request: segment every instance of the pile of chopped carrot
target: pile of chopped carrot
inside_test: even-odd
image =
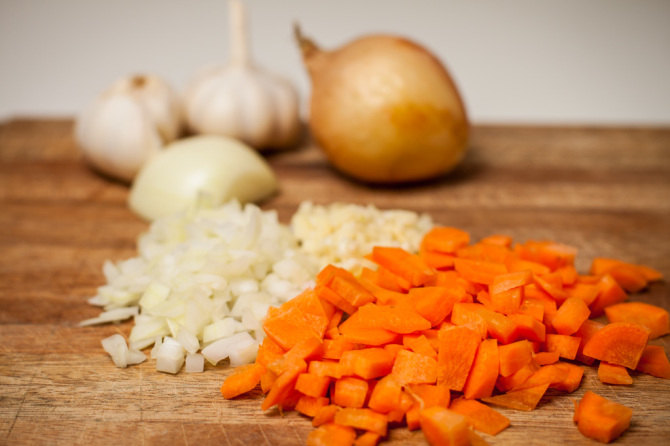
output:
[[[513,245],[511,237],[494,235],[471,244],[469,234],[456,228],[436,227],[425,235],[418,255],[390,247],[377,247],[367,256],[378,268],[364,268],[359,276],[334,266],[325,267],[316,278],[316,285],[278,308],[270,308],[263,326],[266,335],[254,364],[236,368],[220,387],[224,398],[233,398],[260,386],[265,395],[261,409],[295,410],[311,418],[316,429],[307,437],[310,445],[374,445],[387,436],[389,426],[405,425],[410,430],[421,429],[430,444],[467,444],[484,442],[474,431],[495,435],[510,426],[510,420],[492,406],[533,411],[549,388],[570,394],[580,386],[584,370],[579,364],[591,365],[599,361],[599,377],[604,384],[631,384],[630,369],[670,380],[670,365],[663,347],[647,344],[650,339],[669,333],[668,311],[652,305],[627,301],[628,293],[640,291],[662,274],[648,267],[602,258],[594,259],[589,275],[578,274],[574,265],[576,250],[556,242],[536,241]],[[581,433],[601,441],[611,441],[627,428],[631,413],[627,408],[610,411],[611,402],[589,394],[580,402],[574,417]],[[591,319],[604,314],[610,319],[607,325]]]

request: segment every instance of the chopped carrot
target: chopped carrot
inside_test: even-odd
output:
[[[266,367],[271,363],[280,358],[286,351],[268,336],[266,336],[259,347],[256,358],[255,362],[260,364]]]
[[[479,345],[481,342],[481,338],[480,334],[466,326],[460,326],[449,329],[439,331],[439,345],[437,365],[437,380],[438,384],[446,385],[449,389],[457,391],[462,391],[465,384]]]
[[[622,366],[608,363],[604,361],[601,361],[598,368],[598,376],[600,381],[605,384],[624,385],[629,385],[633,383],[633,379],[629,374],[626,368]]]
[[[552,352],[540,352],[533,354],[533,358],[537,364],[542,365],[547,365],[555,363],[559,360],[560,355],[557,350]]]
[[[316,338],[320,337],[319,333],[310,327],[303,311],[297,307],[293,307],[274,317],[268,318],[263,322],[263,328],[267,335],[277,344],[283,349],[287,351],[302,341],[313,337]]]
[[[340,409],[340,407],[332,404],[319,408],[313,418],[312,423],[313,427],[317,427],[327,423],[333,422],[335,415]]]
[[[308,373],[323,377],[328,377],[338,379],[342,377],[343,372],[341,364],[339,362],[325,361],[310,361],[308,369]]]
[[[547,334],[544,345],[545,345],[545,350],[550,352],[554,351],[558,352],[560,357],[567,359],[574,360],[578,352],[581,340],[580,337],[556,334]]]
[[[609,274],[624,289],[629,292],[636,292],[645,288],[649,281],[643,270],[637,265],[617,260],[605,258],[594,258],[592,262],[590,273],[596,275],[600,275]]]
[[[647,345],[636,367],[636,370],[659,378],[670,379],[670,363],[663,347],[655,345]]]
[[[578,430],[585,436],[604,443],[608,443],[620,436],[624,431],[628,429],[632,415],[631,409],[613,401],[604,398],[591,391],[586,391],[576,408],[573,419],[577,424]]]
[[[362,318],[360,312],[356,311],[345,321],[339,327],[340,331],[345,338],[349,341],[356,344],[373,345],[382,345],[390,343],[399,338],[398,334],[388,330],[380,328],[370,328]]]
[[[356,311],[356,307],[354,306],[337,293],[328,287],[323,284],[317,284],[314,289],[315,293],[322,299],[330,303],[340,310],[340,312],[344,312],[348,314],[352,314]]]
[[[461,276],[470,281],[477,283],[489,285],[493,283],[494,279],[498,275],[507,273],[507,269],[503,264],[483,261],[460,258],[456,258],[454,262],[455,269]]]
[[[373,432],[367,431],[360,435],[354,442],[354,446],[376,446],[381,439],[380,435]]]
[[[420,257],[428,267],[438,271],[448,270],[453,268],[455,256],[451,254],[449,254],[433,251],[427,251],[422,249],[419,254]]]
[[[616,322],[607,325],[593,334],[591,338],[584,347],[583,352],[586,355],[600,360],[634,369],[643,353],[649,339],[649,330],[639,324],[620,322]]]
[[[406,413],[406,420],[409,430],[419,429],[420,425],[420,412],[425,409],[433,407],[439,407],[448,408],[450,403],[451,394],[449,388],[443,385],[423,384],[410,384],[406,389],[415,401],[414,403]]]
[[[352,427],[339,425],[335,423],[330,422],[321,425],[316,429],[310,432],[307,439],[307,446],[353,446],[356,436],[356,432]]]
[[[458,303],[454,305],[451,316],[451,323],[458,325],[467,325],[471,328],[475,328],[483,340],[487,337],[488,327],[485,317],[477,310],[481,307],[481,304],[471,303]]]
[[[377,299],[370,292],[353,277],[349,278],[334,276],[327,286],[344,300],[348,303],[357,308],[367,303],[373,302]]]
[[[549,241],[529,241],[524,244],[519,244],[515,245],[514,249],[521,259],[528,260],[542,264],[548,267],[553,271],[563,266],[574,264],[574,260],[576,255],[576,249],[566,245]]]
[[[368,404],[370,408],[380,413],[388,413],[395,409],[398,406],[402,392],[402,387],[392,375],[387,375],[379,380],[372,391]]]
[[[568,295],[564,288],[562,277],[560,274],[555,272],[535,277],[535,284],[541,289],[549,295],[556,301],[560,303],[567,299]]]
[[[360,429],[375,433],[381,436],[386,436],[387,430],[387,425],[388,421],[386,416],[367,408],[344,408],[336,413],[334,420],[336,424],[352,427],[356,429]]]
[[[520,390],[511,391],[507,393],[486,398],[482,398],[482,401],[501,406],[517,410],[528,411],[534,410],[549,386],[549,383],[544,384]]]
[[[550,383],[550,387],[557,390],[569,393],[574,392],[580,386],[584,373],[583,368],[575,364],[562,362],[554,364],[554,366],[567,371],[567,377],[563,381]]]
[[[500,360],[499,357],[499,348],[495,339],[486,339],[480,343],[475,356],[474,361],[463,389],[464,396],[469,399],[476,399],[491,396],[499,373]]]
[[[406,295],[403,293],[386,289],[380,286],[366,278],[359,278],[359,283],[365,287],[376,299],[377,303],[385,305],[396,305],[406,301]]]
[[[399,350],[392,369],[391,374],[397,381],[403,385],[413,383],[435,383],[437,378],[437,361],[431,357],[414,353],[406,350]]]
[[[650,339],[654,339],[664,335],[670,333],[670,319],[668,311],[662,308],[652,305],[640,302],[624,302],[606,307],[604,310],[609,322],[631,322],[640,324],[650,330]]]
[[[478,401],[461,397],[452,402],[449,409],[466,417],[468,423],[475,429],[490,435],[494,436],[506,429],[510,424],[510,420],[504,415],[492,408]]]
[[[493,310],[501,313],[508,314],[508,315],[519,311],[524,295],[524,289],[521,287],[517,287],[501,292],[495,292],[491,291],[490,295],[491,305]]]
[[[606,307],[625,301],[628,297],[626,293],[616,281],[608,274],[606,274],[598,280],[599,294],[590,306],[591,312],[591,317],[597,317],[602,315]]]
[[[424,235],[421,245],[424,250],[453,254],[460,248],[468,245],[470,241],[470,237],[468,233],[459,229],[451,227],[434,227]]]
[[[654,269],[645,265],[636,265],[637,267],[649,282],[660,281],[663,277],[662,273],[657,270]]]
[[[533,360],[511,375],[507,377],[499,376],[496,382],[496,389],[504,393],[519,388],[524,383],[540,369],[540,366]]]
[[[428,286],[424,287],[411,289],[408,294],[409,298],[414,310],[425,319],[429,321],[431,327],[438,325],[452,312],[453,306],[457,303],[462,301],[465,295],[465,290],[461,287],[447,287]]]
[[[589,318],[590,312],[589,308],[583,300],[577,297],[569,297],[559,307],[555,316],[552,320],[552,324],[557,333],[564,335],[571,335],[577,332],[582,323]]]
[[[307,365],[303,359],[298,359],[292,367],[288,369],[279,375],[272,385],[261,406],[261,410],[267,410],[276,405],[281,403],[294,389],[295,382],[297,381],[298,376],[306,371]]]
[[[314,397],[323,397],[327,394],[331,380],[331,378],[327,376],[319,376],[315,374],[307,373],[301,373],[296,380],[295,389],[306,395]]]
[[[500,375],[506,377],[516,372],[531,361],[533,352],[530,342],[526,340],[522,340],[506,345],[502,345],[498,347],[500,366]]]
[[[580,338],[580,343],[575,359],[587,365],[591,365],[596,359],[583,354],[583,349],[586,344],[596,332],[605,326],[604,324],[589,319],[585,321],[580,327],[578,331],[573,335]]]
[[[428,442],[432,446],[469,446],[468,426],[467,419],[462,415],[441,407],[433,407],[420,411],[420,422],[421,428]]]
[[[588,307],[592,304],[598,296],[600,289],[597,284],[581,283],[578,282],[571,286],[564,289],[569,297],[573,297],[580,298]]]
[[[224,398],[229,399],[233,398],[254,389],[260,382],[261,378],[265,371],[265,367],[257,362],[253,364],[243,365],[235,368],[230,376],[223,383],[220,390]]]
[[[393,355],[383,348],[375,347],[348,351],[343,354],[340,360],[344,374],[354,375],[367,380],[388,375],[391,371],[394,363],[394,359]]]
[[[508,248],[503,246],[492,244],[480,243],[478,243],[461,248],[456,252],[456,256],[463,259],[475,260],[480,261],[493,263],[506,264],[508,260],[514,256],[513,252]]]
[[[318,360],[322,358],[324,350],[323,343],[318,339],[314,337],[309,337],[304,340],[299,342],[281,357],[269,364],[267,368],[279,375],[287,369],[292,367],[297,360],[303,360],[307,361],[312,360]]]
[[[537,342],[544,342],[546,338],[546,327],[542,322],[531,316],[526,314],[517,313],[508,315],[508,318],[516,325],[517,338]]]
[[[567,286],[570,286],[575,284],[579,276],[577,271],[574,265],[566,265],[559,268],[555,272],[559,273],[562,279],[562,283]]]
[[[350,350],[354,349],[354,344],[346,339],[345,337],[340,335],[335,339],[324,339],[323,344],[324,347],[323,358],[328,359],[340,359],[343,353]]]
[[[387,435],[388,423],[405,423],[409,430],[421,428],[431,444],[487,444],[467,426],[494,435],[509,426],[509,419],[479,401],[527,412],[534,409],[549,389],[572,393],[580,387],[585,368],[559,358],[574,359],[589,365],[600,359],[599,376],[603,383],[631,384],[628,368],[670,380],[670,363],[663,347],[648,344],[649,339],[670,332],[668,312],[656,306],[626,301],[628,292],[641,289],[662,276],[657,270],[610,259],[595,261],[590,275],[580,275],[574,266],[575,249],[551,241],[531,241],[511,247],[511,237],[493,236],[471,245],[467,233],[451,228],[434,230],[423,242],[418,256],[399,248],[377,247],[365,258],[378,264],[376,270],[364,267],[358,277],[343,268],[330,265],[317,274],[316,285],[277,308],[270,306],[262,326],[267,336],[259,347],[255,363],[235,369],[222,384],[221,392],[227,399],[253,390],[258,384],[265,395],[261,409],[295,410],[311,418],[315,429],[308,437],[308,444],[320,445],[339,444],[375,445]],[[597,411],[587,391],[574,416],[580,430],[587,435],[613,439],[620,419]],[[607,326],[589,318],[605,313],[610,321]],[[452,391],[463,395],[451,402]]]
[[[505,247],[509,248],[512,243],[512,237],[506,235],[500,234],[493,234],[495,235],[488,236],[481,239],[479,243],[487,244],[491,244]]]
[[[267,394],[276,380],[278,375],[268,369],[261,377],[260,383],[262,392],[263,394]],[[225,385],[225,380],[224,383]]]
[[[547,274],[551,272],[550,268],[540,263],[522,259],[514,257],[507,259],[506,265],[509,271],[510,272],[531,271],[535,275],[543,275]]]
[[[372,252],[372,261],[392,272],[408,282],[412,286],[420,286],[426,284],[435,273],[425,263],[421,258],[400,248],[392,247],[383,247],[375,246]]]
[[[363,407],[366,399],[369,383],[365,380],[354,377],[343,377],[336,380],[331,395],[332,403],[342,407],[359,408]]]
[[[360,325],[366,328],[381,329],[387,330],[396,333],[403,334],[431,328],[431,323],[408,306],[400,305],[394,305],[390,306],[370,303],[359,308],[357,313]]]
[[[437,359],[437,352],[432,346],[430,342],[425,335],[414,336],[410,335],[405,335],[403,338],[403,345],[405,345],[411,350],[416,353],[428,356],[434,359]]]
[[[295,406],[295,410],[307,416],[313,417],[317,414],[319,409],[328,405],[329,405],[329,399],[325,397],[315,397],[307,395],[302,395],[298,400]]]
[[[411,395],[406,391],[402,391],[400,396],[400,400],[396,408],[395,408],[387,414],[388,422],[401,422],[407,413],[413,405],[415,401]]]
[[[490,294],[497,294],[527,285],[533,283],[533,276],[530,270],[525,270],[523,271],[515,272],[497,275],[490,286]]]

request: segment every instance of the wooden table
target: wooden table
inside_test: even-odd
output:
[[[73,142],[71,120],[17,120],[0,124],[0,443],[15,444],[261,444],[284,445],[303,444],[311,428],[309,420],[296,414],[261,413],[259,398],[224,401],[217,390],[229,370],[225,367],[208,367],[203,374],[158,374],[151,362],[118,370],[101,347],[100,340],[116,332],[128,335],[132,323],[83,328],[76,323],[100,312],[85,301],[104,281],[101,270],[104,259],[119,260],[135,256],[136,237],[148,227],[126,207],[127,187],[100,177],[86,167]],[[670,276],[670,128],[605,128],[478,126],[473,129],[470,154],[458,170],[443,180],[411,187],[373,188],[354,183],[331,171],[318,149],[306,144],[302,149],[269,157],[281,181],[281,193],[262,206],[276,209],[285,223],[303,199],[324,203],[340,201],[429,212],[437,222],[467,229],[475,239],[493,233],[507,233],[520,240],[551,238],[580,248],[577,267],[584,272],[593,256],[607,256],[647,264]],[[595,368],[586,367],[582,387],[571,396],[550,391],[533,413],[503,410],[514,425],[496,437],[485,437],[492,444],[596,444],[580,435],[572,421],[573,401],[589,388],[635,409],[631,428],[616,443],[621,444],[668,444],[670,440],[670,381],[635,373],[631,387],[605,386],[598,382]],[[670,308],[670,287],[663,281],[632,298]],[[398,429],[391,431],[390,444],[426,444],[421,433]],[[670,348],[669,336],[655,342]]]

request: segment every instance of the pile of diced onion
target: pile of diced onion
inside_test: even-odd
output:
[[[327,264],[335,264],[356,272],[369,263],[362,257],[371,251],[373,246],[398,246],[410,251],[417,251],[422,236],[434,225],[429,216],[401,210],[380,210],[374,207],[338,203],[321,207],[304,201],[292,218],[290,226],[280,223],[276,211],[263,211],[253,204],[242,205],[232,202],[215,209],[196,209],[156,220],[138,240],[138,256],[115,263],[108,260],[102,268],[107,282],[89,302],[105,309],[98,317],[83,321],[81,326],[135,319],[128,341],[118,333],[103,340],[103,347],[111,356],[117,367],[145,362],[147,356],[141,351],[153,345],[150,355],[155,361],[157,370],[168,373],[204,371],[205,360],[214,365],[226,358],[234,366],[253,362],[259,345],[263,338],[262,321],[270,306],[278,306],[313,285],[316,273]]]

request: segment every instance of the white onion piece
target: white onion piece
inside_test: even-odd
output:
[[[185,361],[185,349],[178,341],[170,337],[165,337],[156,355],[156,370],[159,371],[174,374],[178,373]]]
[[[256,358],[259,345],[256,340],[245,332],[249,338],[237,342],[231,349],[229,354],[230,366],[236,367],[237,366],[252,363]]]
[[[146,356],[140,351],[129,349],[124,338],[119,334],[115,334],[107,338],[106,338],[101,341],[103,348],[111,357],[115,365],[120,368],[125,368],[129,365],[137,364],[146,360]]]
[[[139,309],[136,305],[131,307],[126,307],[118,308],[111,310],[103,312],[97,317],[88,319],[83,321],[79,323],[79,326],[87,326],[111,322],[116,322],[125,320],[138,314]]]
[[[162,336],[158,336],[154,341],[154,346],[151,351],[150,355],[152,359],[156,359],[159,351],[162,344]]]
[[[185,362],[184,371],[187,373],[200,373],[204,371],[204,363],[205,359],[202,354],[196,353],[198,354],[187,354]]]
[[[248,332],[240,332],[230,336],[216,341],[202,349],[201,353],[204,355],[205,359],[213,365],[215,365],[220,361],[227,358],[232,354],[237,352],[239,348],[246,349],[253,343],[257,350],[258,344]]]
[[[198,338],[193,334],[186,329],[182,327],[179,331],[177,335],[177,340],[185,349],[189,354],[195,354],[200,348],[200,344]]]
[[[208,344],[219,339],[230,336],[237,331],[239,331],[239,322],[232,318],[228,317],[214,322],[204,327],[203,332],[203,343]]]
[[[164,302],[168,298],[170,291],[170,287],[158,281],[152,281],[144,292],[139,301],[140,307],[144,310],[149,310]]]

